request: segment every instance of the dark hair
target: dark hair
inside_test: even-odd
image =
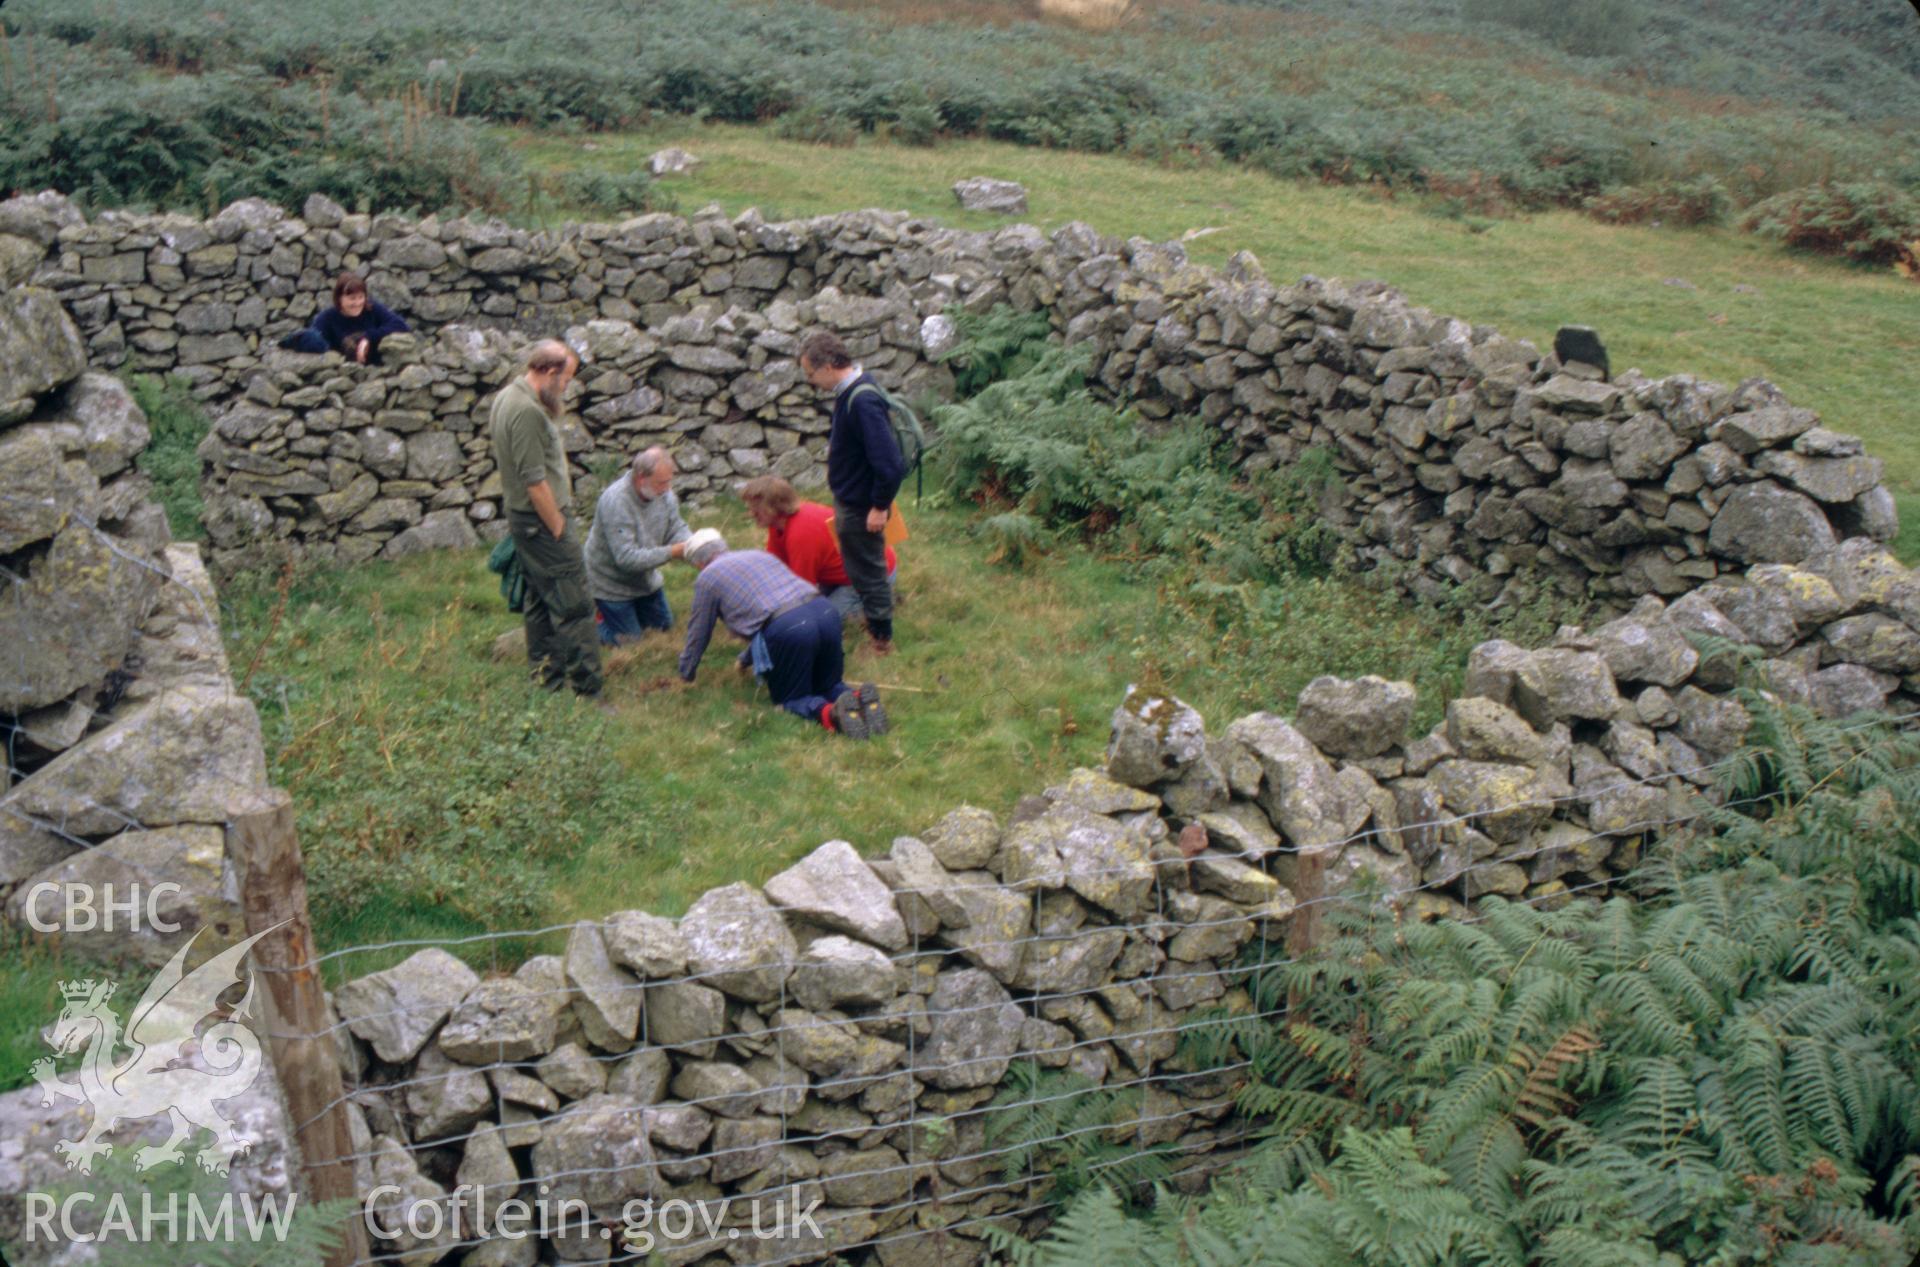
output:
[[[777,514],[784,516],[792,515],[797,510],[799,503],[798,494],[789,481],[781,477],[768,475],[754,478],[744,485],[740,494],[744,502],[751,507],[764,505]]]
[[[807,336],[800,346],[798,357],[803,365],[817,368],[840,369],[852,365],[852,357],[845,343],[836,335],[830,332],[820,331]]]
[[[367,285],[364,279],[358,275],[350,272],[343,272],[337,278],[333,287],[333,307],[339,308],[344,297],[353,294],[365,295],[371,301]]]

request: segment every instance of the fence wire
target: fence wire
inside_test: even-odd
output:
[[[1205,1102],[1160,1113],[1120,1107],[1099,1120],[1015,1139],[921,1160],[908,1155],[901,1162],[829,1176],[794,1174],[752,1194],[688,1196],[686,1201],[735,1206],[780,1193],[794,1185],[818,1185],[823,1191],[842,1179],[870,1183],[895,1175],[909,1184],[909,1197],[877,1205],[830,1206],[844,1218],[862,1216],[874,1219],[1042,1187],[1048,1177],[1033,1168],[1045,1150],[1092,1136],[1138,1138],[1147,1126],[1210,1122],[1232,1109],[1233,1088],[1224,1082],[1252,1067],[1242,1058],[1200,1068],[1155,1072],[1015,1098],[997,1096],[957,1115],[984,1121],[996,1115],[1014,1116],[1077,1100],[1158,1089],[1174,1094],[1179,1087],[1199,1083],[1208,1094]],[[915,1113],[902,1120],[807,1133],[790,1131],[783,1116],[780,1138],[769,1142],[703,1150],[658,1163],[673,1166],[769,1152],[787,1146],[834,1145],[877,1133],[915,1143],[930,1123],[950,1124],[952,1118]],[[1184,1147],[1178,1137],[1143,1150],[1175,1155],[1200,1149],[1213,1155],[1160,1177],[1162,1181],[1219,1171],[1238,1159],[1238,1149],[1263,1137],[1258,1122],[1242,1122]],[[1178,1036],[1284,1018],[1290,1010],[1284,1005],[1223,1015],[1206,1015],[1140,1033]],[[625,1165],[537,1170],[506,1186],[545,1192],[570,1181],[634,1174],[640,1167]],[[1013,1211],[1001,1210],[942,1222],[937,1230],[951,1234],[962,1228],[997,1225],[1050,1212],[1057,1202],[1041,1198]],[[632,1118],[635,1134],[645,1134],[648,1116],[666,1107],[675,1109],[720,1103],[739,1094],[617,1109],[612,1116]],[[1009,1161],[1025,1159],[1029,1167],[1017,1177],[1006,1172],[991,1182],[955,1180],[957,1187],[944,1187],[945,1174]],[[834,1253],[878,1247],[932,1234],[926,1228],[914,1227],[833,1245]],[[767,1265],[814,1261],[826,1256],[816,1245],[773,1256],[754,1255],[749,1261]],[[1085,1039],[1021,1054],[1014,1058],[1035,1058],[1098,1046],[1109,1039]],[[1612,882],[1593,880],[1547,898],[1519,899],[1525,904],[1562,900],[1609,887]],[[716,1239],[679,1242],[670,1247],[675,1254],[725,1248],[734,1239],[723,1235]],[[390,1231],[402,1211],[424,1199],[372,1207],[376,1219]],[[847,1083],[883,1084],[906,1070],[809,1085],[812,1092]],[[598,1212],[587,1222],[591,1231],[607,1230],[610,1242],[619,1241],[621,1220]],[[480,1233],[434,1244],[449,1251],[476,1247],[498,1237]],[[403,1261],[418,1249],[377,1250],[355,1264]],[[1114,1170],[1136,1161],[1133,1155],[1097,1159],[1087,1167],[1089,1174]],[[543,1129],[575,1113],[608,1114],[605,1106],[565,1109],[538,1122]],[[914,1186],[938,1173],[943,1186],[927,1196],[913,1196]],[[478,1132],[421,1142],[429,1150],[473,1138]],[[1243,966],[1216,969],[1219,976],[1244,976],[1252,969]],[[658,1196],[630,1198],[645,1203],[650,1218]],[[1279,967],[1294,960],[1266,960],[1260,968]],[[373,1152],[355,1152],[350,1160],[371,1160]],[[942,1069],[964,1067],[976,1060],[943,1064]],[[456,1197],[441,1198],[451,1214]],[[1097,995],[1097,989],[1062,997]],[[1208,1118],[1208,1104],[1221,1110]]]
[[[1104,1048],[1117,1051],[1134,1070],[1130,1076],[1115,1064],[1101,1080],[1012,1099],[997,1093],[951,1115],[979,1120],[1035,1112],[1091,1096],[1114,1097],[1158,1088],[1172,1094],[1180,1087],[1206,1086],[1214,1104],[1232,1105],[1231,1089],[1221,1082],[1250,1068],[1245,1058],[1201,1069],[1154,1070],[1154,1066],[1175,1053],[1157,1054],[1149,1043],[1166,1038],[1176,1050],[1179,1040],[1221,1028],[1282,1019],[1289,1009],[1283,1006],[1226,1013],[1210,1011],[1168,1018],[1169,1022],[1074,1036],[1070,1018],[1056,1012],[1067,1041],[1005,1053],[948,1060],[933,1068],[917,1068],[913,1063],[876,1072],[813,1078],[786,1057],[782,1035],[802,1035],[819,1025],[859,1031],[904,1028],[910,1057],[917,1032],[914,1017],[860,1017],[839,1021],[813,1019],[751,1030],[736,1030],[665,1048],[676,1053],[710,1044],[748,1044],[776,1057],[789,1081],[760,1087],[756,1092],[733,1091],[613,1110],[614,1118],[630,1117],[636,1134],[646,1135],[651,1115],[666,1109],[697,1108],[723,1117],[737,1110],[742,1099],[774,1098],[779,1105],[777,1138],[729,1147],[711,1146],[658,1163],[680,1168],[766,1154],[788,1146],[836,1148],[876,1136],[903,1142],[906,1154],[898,1164],[860,1170],[846,1176],[796,1177],[795,1182],[831,1184],[839,1177],[870,1184],[894,1175],[909,1184],[909,1198],[878,1207],[834,1207],[846,1213],[880,1218],[933,1205],[940,1207],[1008,1191],[1011,1179],[975,1184],[926,1196],[911,1196],[914,1186],[930,1175],[1024,1158],[1029,1166],[1023,1183],[1031,1189],[1045,1177],[1033,1169],[1048,1148],[1062,1146],[1089,1135],[1126,1133],[1136,1137],[1148,1126],[1176,1124],[1190,1128],[1207,1119],[1205,1105],[1181,1106],[1170,1112],[1126,1111],[1099,1121],[1019,1139],[922,1160],[917,1154],[927,1122],[938,1120],[921,1113],[916,1073],[957,1071],[983,1065],[993,1069],[989,1084],[999,1081],[1010,1061],[1031,1060],[1053,1066],[1071,1064],[1074,1054]],[[858,1092],[903,1080],[907,1082],[906,1117],[811,1130],[795,1128],[786,1104],[795,1090],[831,1103],[852,1099]],[[1179,966],[1169,963],[1149,974],[1143,1010],[1155,1007],[1160,983],[1205,981],[1221,987],[1200,1001],[1213,1002],[1226,994],[1231,980],[1245,977],[1250,968],[1239,964]],[[1174,923],[1163,918],[1116,925],[1088,925],[1071,933],[1014,939],[1005,944],[1045,944],[1112,930],[1123,934],[1249,924],[1249,917],[1237,910],[1230,918]],[[1081,988],[1023,993],[1017,1001],[1029,1018],[1040,1018],[1049,1006],[1079,1000],[1105,1003],[1115,990],[1126,991],[1141,980],[1092,984]],[[444,1085],[451,1078],[536,1069],[540,1062],[501,1060],[482,1065],[453,1067],[439,1074],[380,1085],[381,1094]],[[518,1178],[519,1189],[547,1191],[558,1185],[632,1173],[632,1165],[540,1169]],[[1555,894],[1517,899],[1525,904],[1558,903],[1615,886],[1619,877],[1586,881]],[[607,1120],[607,1105],[578,1102],[537,1120],[543,1133],[578,1115],[595,1114],[597,1124]],[[897,968],[933,954],[943,959],[960,952],[951,947],[928,948],[918,943],[888,958]],[[419,1141],[417,1146],[428,1151],[462,1144],[496,1127],[485,1121],[475,1130]],[[835,1252],[879,1246],[900,1239],[929,1234],[922,1228],[835,1245]],[[989,1004],[945,1009],[927,1017],[929,1022],[1000,1010],[1006,1003],[998,999]],[[1004,1210],[941,1224],[946,1233],[968,1225],[1004,1225],[1011,1216]],[[702,983],[725,973],[706,972],[635,984],[634,989]],[[777,1257],[755,1256],[752,1261],[770,1263],[811,1261],[823,1256],[815,1246]],[[1694,812],[1645,823],[1641,830],[1696,822],[1709,810],[1704,807]],[[1228,1142],[1236,1146],[1259,1138],[1258,1123],[1242,1123]],[[1458,882],[1456,876],[1391,895],[1397,900]],[[596,1063],[613,1064],[632,1058],[630,1053],[587,1053]],[[408,1256],[402,1251],[379,1251],[362,1262],[394,1261]],[[378,1153],[374,1150],[360,1150],[338,1160],[368,1163]],[[637,1051],[652,1045],[643,1009]],[[455,1243],[453,1248],[480,1245],[492,1237],[474,1234]],[[1198,1162],[1189,1171],[1218,1170],[1228,1159]],[[1210,1136],[1197,1146],[1214,1153],[1224,1147],[1220,1137]],[[1054,1203],[1044,1200],[1031,1203],[1025,1215],[1045,1213]],[[1767,799],[1757,796],[1725,803],[1733,810]],[[1318,898],[1294,908],[1348,900],[1337,895]],[[1295,962],[1261,955],[1262,968]],[[1341,844],[1368,840],[1374,833],[1363,831]],[[1124,1164],[1124,1158],[1101,1162],[1101,1170]],[[1142,1044],[1138,1058],[1127,1054],[1127,1044]],[[804,960],[780,961],[780,968],[798,967]],[[696,1245],[675,1245],[675,1252],[692,1252]],[[709,1125],[707,1140],[716,1135],[717,1120]],[[751,1048],[735,1046],[744,1056]],[[1031,895],[1037,910],[1040,894]],[[1161,882],[1162,904],[1167,886]],[[1178,1150],[1178,1135],[1170,1143]]]
[[[1204,1068],[1179,1068],[1181,1043],[1228,1027],[1284,1020],[1286,1004],[1262,1009],[1242,994],[1237,1011],[1221,1007],[1251,970],[1234,958],[1249,940],[1271,946],[1278,923],[1350,899],[1337,893],[1310,896],[1251,913],[1207,891],[1191,860],[1165,858],[1107,868],[1063,867],[1024,888],[952,878],[938,885],[889,887],[889,898],[966,903],[978,894],[1014,895],[1028,904],[1026,934],[982,943],[946,932],[912,936],[904,950],[874,949],[894,975],[894,999],[870,1014],[819,1017],[791,996],[792,975],[815,964],[803,954],[752,962],[781,979],[772,1020],[800,1011],[804,1017],[747,1027],[740,1020],[756,1010],[720,989],[742,965],[634,979],[596,1001],[638,993],[638,1031],[628,1052],[577,1049],[602,1079],[641,1052],[665,1050],[668,1074],[691,1061],[770,1058],[778,1071],[775,1084],[614,1108],[582,1098],[532,1120],[544,1137],[586,1117],[629,1119],[635,1136],[646,1137],[662,1110],[698,1110],[709,1118],[696,1152],[664,1154],[649,1164],[642,1190],[661,1192],[658,1167],[755,1179],[794,1149],[821,1151],[820,1166],[875,1140],[894,1143],[900,1162],[841,1174],[794,1174],[796,1185],[903,1183],[905,1196],[878,1204],[834,1207],[843,1216],[885,1222],[1001,1197],[1015,1204],[939,1223],[942,1235],[1017,1225],[1054,1208],[1041,1166],[1048,1151],[1092,1136],[1135,1141],[1131,1154],[1096,1161],[1097,1173],[1124,1167],[1146,1152],[1172,1158],[1207,1152],[1166,1177],[1203,1176],[1261,1137],[1257,1121],[1212,1129],[1232,1109],[1235,1080],[1251,1067],[1243,1058]],[[49,814],[21,807],[32,779],[65,759],[18,721],[7,730],[8,789],[0,797],[0,829],[41,833],[73,851],[56,868],[90,853],[156,885],[177,877],[116,844],[123,834],[176,825],[173,815],[128,813],[125,799],[82,797]],[[524,1104],[501,1084],[509,1074],[537,1078],[543,1059],[508,1059],[503,1041],[493,1060],[348,1088],[295,1125],[295,1137],[345,1105],[385,1107],[379,1116],[419,1121],[460,1080],[483,1079],[486,1108],[463,1129],[397,1143],[449,1174],[453,1150],[500,1129],[499,1105]],[[1620,839],[1699,822],[1716,809],[1738,809],[1768,798],[1731,800],[1700,790],[1740,758],[1726,757],[1686,771],[1668,770],[1497,807],[1493,815],[1542,815],[1637,789],[1683,787],[1687,808],[1592,835]],[[1205,860],[1252,865],[1371,843],[1405,858],[1409,839],[1472,827],[1488,813],[1448,813],[1384,830],[1377,825],[1310,849],[1208,847]],[[1130,916],[1053,931],[1042,928],[1043,892],[1101,879],[1143,880],[1149,891]],[[94,535],[112,556],[156,578],[160,595],[191,631],[221,647],[218,615],[202,594],[92,520],[75,514],[68,524]],[[1010,990],[990,968],[997,987],[990,1002],[933,1009],[929,994],[911,985],[916,964],[1022,961]],[[576,921],[448,939],[395,939],[336,948],[275,972],[317,970],[352,957],[543,938],[601,922]],[[717,991],[722,1032],[669,1041],[651,1032],[649,993],[686,986]],[[986,1052],[927,1062],[926,1042],[936,1027],[997,1026],[1010,1002],[1023,1014],[1021,1033]],[[344,1042],[356,1026],[426,1017],[436,1029],[449,1006],[427,1004],[337,1016],[322,1028],[267,1027],[264,1038]],[[799,1065],[808,1040],[824,1034],[891,1043],[900,1050],[873,1072],[819,1060],[820,1074]],[[517,1191],[543,1191],[632,1174],[633,1165],[556,1167],[524,1174],[515,1159]],[[1396,904],[1452,889],[1486,866],[1534,861],[1539,850],[1498,853],[1386,895]],[[988,1121],[1062,1120],[1056,1109],[1099,1096],[1100,1118],[1010,1140],[986,1132]],[[120,697],[87,703],[87,686],[59,705],[84,711],[79,744],[133,713]],[[1017,1097],[997,1089],[1014,1061],[1068,1071]],[[1113,944],[1084,972],[1035,958],[1091,939]],[[1226,951],[1176,961],[1167,953],[1176,934],[1221,932]],[[722,1147],[720,1122],[757,1119],[776,1122],[774,1137]],[[513,1003],[567,1008],[583,991],[568,982],[556,988],[523,987]],[[834,1252],[886,1246],[934,1233],[911,1224],[835,1245]],[[1168,908],[1181,888],[1224,903],[1215,915],[1183,918]],[[0,557],[0,582],[24,586],[37,559],[31,551]],[[1621,883],[1615,876],[1516,901],[1559,903]],[[789,1105],[856,1105],[879,1093],[862,1123]],[[1112,963],[1138,944],[1150,947],[1143,972],[1111,980]],[[32,683],[28,651],[16,646],[0,682]],[[370,1165],[382,1150],[357,1148],[307,1163]],[[953,1095],[953,1112],[926,1113],[921,1096],[932,1085]],[[381,1249],[355,1263],[413,1261],[418,1249]],[[799,1263],[827,1256],[815,1245],[755,1263]],[[495,1237],[482,1233],[438,1245],[444,1252],[482,1245]],[[221,700],[245,699],[228,674],[220,674]],[[1174,1097],[1171,1111],[1148,1111],[1149,1092]],[[35,499],[0,492],[0,505],[37,507]],[[1918,712],[1852,726],[1912,723]],[[201,672],[176,682],[210,687],[215,679]],[[770,1159],[737,1175],[731,1162]],[[245,710],[228,710],[221,727],[237,725]],[[1261,954],[1263,968],[1297,962]],[[759,1193],[703,1198],[752,1202]],[[215,745],[232,737],[223,729],[204,737]]]

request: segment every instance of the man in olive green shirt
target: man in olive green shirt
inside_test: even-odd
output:
[[[578,357],[562,342],[550,340],[537,344],[528,355],[524,374],[501,389],[490,408],[490,440],[501,478],[507,522],[528,583],[524,619],[529,660],[545,689],[554,690],[568,682],[581,697],[598,699],[602,685],[596,629],[582,551],[571,517],[572,495],[570,472],[554,419],[560,415],[563,397],[578,368]]]

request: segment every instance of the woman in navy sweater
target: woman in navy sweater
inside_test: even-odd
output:
[[[310,326],[294,333],[282,341],[281,346],[289,350],[318,353],[331,350],[361,364],[378,363],[378,342],[388,335],[409,332],[410,328],[400,316],[371,298],[364,280],[356,274],[342,273],[333,287],[334,306],[319,313]]]

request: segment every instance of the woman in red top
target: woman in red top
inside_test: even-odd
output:
[[[762,476],[749,481],[740,492],[755,522],[768,531],[764,549],[783,561],[794,574],[816,586],[841,612],[848,622],[862,610],[859,596],[849,582],[833,527],[834,513],[828,505],[802,500],[787,479],[775,476]],[[893,582],[898,560],[891,545],[885,550],[889,584]]]

